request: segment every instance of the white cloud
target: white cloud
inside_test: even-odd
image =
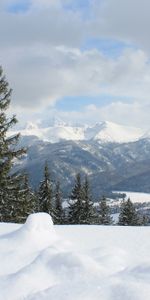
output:
[[[54,6],[50,1],[38,1],[32,0],[30,8],[27,11],[18,13],[13,13],[5,9],[1,8],[0,13],[0,25],[1,47],[10,47],[12,48],[18,46],[22,47],[25,46],[31,47],[30,46],[43,44],[54,45],[59,45],[64,44],[68,46],[74,46],[79,45],[83,35],[84,28],[82,27],[82,23],[81,18],[79,14],[68,10],[63,9],[62,5],[56,5],[57,1]]]
[[[150,41],[149,36],[150,20],[149,16],[150,6],[150,1],[148,0],[116,0],[95,0],[91,2],[93,10],[93,21],[89,23],[89,27],[91,31],[91,34],[97,36],[102,37],[109,37],[135,44],[135,46],[147,51],[150,55]]]
[[[51,120],[53,115],[57,116],[61,119],[75,124],[77,123],[86,124],[90,123],[93,124],[97,122],[104,121],[109,121],[128,126],[133,126],[145,129],[146,130],[150,129],[149,122],[150,108],[150,104],[140,104],[137,102],[131,103],[115,102],[103,107],[96,107],[98,106],[92,104],[88,106],[81,112],[71,111],[73,112],[62,112],[54,110],[49,111],[48,115]]]
[[[52,108],[63,96],[84,96],[106,94],[119,97],[126,97],[131,99],[131,103],[117,102],[99,109],[94,107],[86,108],[84,112],[84,120],[96,119],[109,119],[113,121],[122,119],[126,122],[141,123],[142,125],[148,122],[150,86],[150,76],[149,53],[150,47],[149,36],[150,20],[149,16],[150,2],[147,0],[106,0],[102,1],[96,0],[90,1],[93,8],[91,14],[91,18],[88,22],[82,18],[82,12],[77,10],[73,11],[65,9],[63,5],[71,0],[32,0],[30,8],[28,11],[16,14],[6,11],[3,7],[14,2],[13,0],[2,0],[0,4],[0,34],[1,38],[0,53],[1,63],[3,66],[9,82],[13,89],[13,106],[15,111],[20,113],[23,109],[27,109],[31,110],[31,115],[35,111],[45,111],[46,107],[51,105]],[[131,43],[137,46],[138,49],[125,49],[119,58],[109,58],[96,49],[80,51],[82,42],[88,37],[95,37],[109,37]],[[71,113],[72,118],[83,119],[83,113],[75,112]],[[55,112],[53,107],[51,112]]]
[[[150,130],[149,122],[150,108],[150,104],[145,104],[137,102],[129,103],[124,103],[120,101],[120,102],[111,103],[111,104],[101,108],[96,107],[95,105],[91,111],[91,107],[87,107],[86,113],[90,115],[93,120],[106,120],[114,122],[118,122],[118,123],[131,126],[140,127],[147,129],[149,128]]]
[[[63,47],[33,47],[25,48],[17,48],[13,51],[1,51],[1,56],[6,63],[6,70],[9,75],[8,78],[10,83],[14,90],[13,102],[15,106],[29,107],[31,109],[41,109],[41,105],[44,106],[53,104],[61,98],[65,96],[84,96],[106,94],[114,96],[127,97],[141,101],[149,101],[150,89],[150,66],[147,61],[147,57],[143,51],[133,51],[129,50],[124,52],[121,57],[115,60],[104,56],[97,50],[92,50],[83,52],[78,49]]]

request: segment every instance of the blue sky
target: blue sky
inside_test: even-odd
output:
[[[0,20],[1,36],[0,55],[1,59],[0,63],[3,67],[10,84],[13,89],[13,99],[11,111],[17,113],[22,122],[29,121],[37,117],[43,119],[48,118],[47,111],[51,119],[54,115],[74,121],[80,115],[81,122],[96,122],[106,118],[111,121],[121,122],[136,126],[148,126],[149,119],[148,114],[150,87],[150,67],[148,63],[150,59],[150,48],[149,35],[150,21],[149,16],[150,4],[149,0],[143,0],[144,4],[139,0],[104,0],[6,0],[2,0],[0,7]]]
[[[120,41],[110,38],[97,38],[99,39],[94,38],[90,38],[86,40],[82,46],[81,49],[85,50],[92,49],[94,48],[99,50],[100,51],[105,55],[112,58],[116,58],[121,55],[125,48],[134,48],[134,46],[132,44],[126,43],[122,41]]]
[[[31,4],[30,0],[19,0],[17,1],[16,1],[13,3],[8,4],[7,9],[9,12],[13,13],[17,13],[24,12],[28,11],[28,10],[30,7],[30,2]]]
[[[70,1],[69,1],[65,3],[64,3],[63,7],[68,10],[71,10],[76,12],[80,12],[81,15],[82,13],[82,17],[86,19],[89,18],[90,14],[90,12],[91,0],[75,0],[77,1],[72,0]]]
[[[130,102],[130,99],[128,98],[119,97],[115,97],[108,95],[100,95],[96,97],[85,96],[69,97],[70,96],[62,98],[60,102],[59,100],[55,105],[56,109],[63,111],[82,111],[86,105],[87,106],[88,106],[92,104],[98,107],[102,107],[107,105],[110,104],[118,99],[118,101],[122,100],[123,101]]]

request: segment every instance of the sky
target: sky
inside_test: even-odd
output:
[[[149,16],[150,6],[150,0],[47,0],[0,0],[0,61],[7,79],[13,90],[10,112],[17,115],[19,122],[19,126],[25,126],[26,122],[35,122],[41,124],[48,124],[55,118],[71,123],[91,124],[105,120],[131,126],[150,129],[150,38],[150,20]]]

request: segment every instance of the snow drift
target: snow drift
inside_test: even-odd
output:
[[[60,300],[144,300],[149,299],[150,291],[150,259],[149,255],[150,249],[150,228],[139,228],[91,226],[54,226],[50,216],[44,213],[30,215],[24,226],[0,223],[0,300],[49,300],[51,299]]]

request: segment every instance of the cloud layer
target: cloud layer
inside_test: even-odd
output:
[[[117,97],[112,104],[100,108],[93,106],[87,107],[83,108],[85,121],[93,115],[93,121],[95,118],[117,120],[140,126],[148,122],[147,114],[150,113],[149,99],[150,91],[150,66],[149,62],[150,54],[150,43],[149,36],[150,20],[149,16],[150,4],[149,0],[135,0],[131,1],[127,0],[100,0],[89,1],[86,10],[80,5],[82,1],[78,1],[75,7],[72,0],[30,0],[27,9],[19,10],[20,5],[18,1],[9,0],[5,1],[2,0],[0,4],[0,34],[1,38],[0,51],[0,63],[3,66],[8,79],[14,91],[13,96],[13,107],[14,111],[30,110],[30,117],[34,111],[46,111],[46,107],[52,107],[51,111],[65,116],[66,112],[56,112],[55,107],[56,102],[61,100],[64,96],[96,96],[105,94]],[[88,39],[95,38],[100,39],[113,39],[116,41],[122,41],[126,44],[120,55],[114,58],[103,53],[103,49],[98,48],[94,43],[90,49],[83,47]],[[127,97],[127,102],[118,102],[118,98]],[[76,115],[80,116],[79,112],[72,112],[72,118],[75,119]]]

